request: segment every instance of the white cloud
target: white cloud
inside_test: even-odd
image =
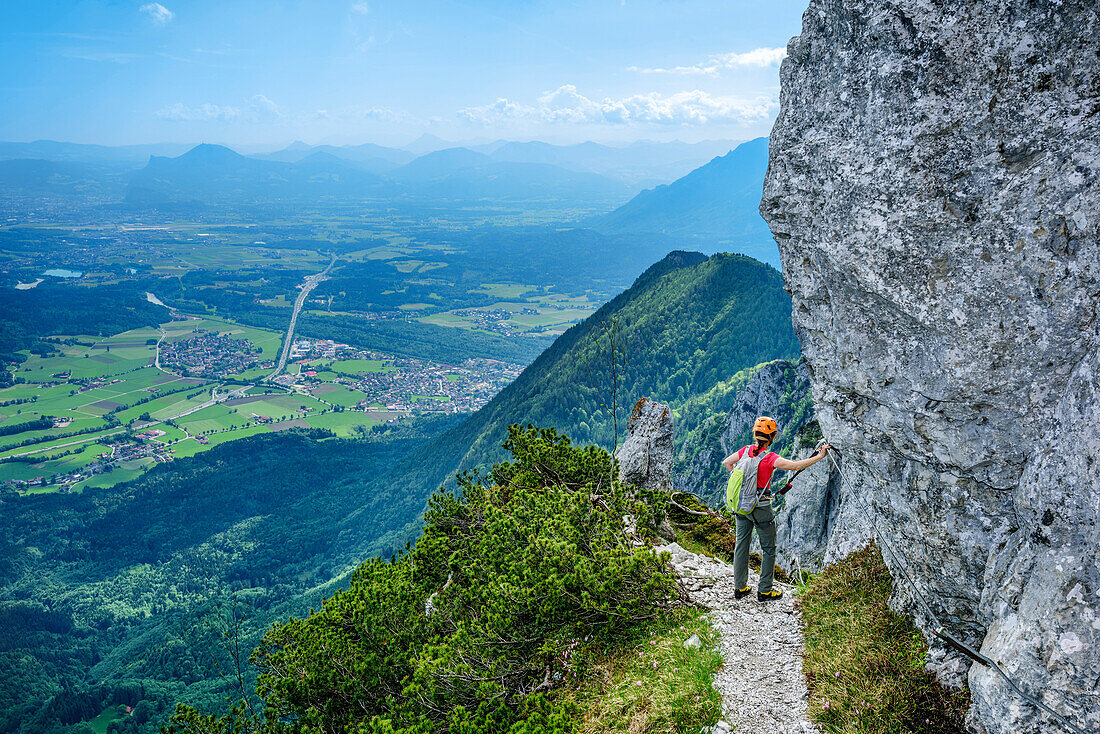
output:
[[[149,16],[153,23],[160,25],[165,25],[174,19],[174,13],[159,3],[154,3],[143,4],[139,9],[139,11]]]
[[[554,124],[599,124],[700,125],[720,123],[748,124],[767,120],[778,105],[774,98],[760,97],[752,99],[715,95],[699,90],[694,90],[665,95],[656,92],[617,98],[591,99],[580,93],[571,83],[538,97],[536,106],[528,106],[500,97],[494,103],[462,109],[457,113],[462,119],[491,127],[517,121],[535,121]]]
[[[365,15],[370,13],[370,7],[368,3],[362,0],[356,2],[351,5],[351,9],[352,11],[360,14]]]
[[[155,113],[157,117],[171,121],[209,121],[213,120],[228,121],[234,121],[240,118],[241,114],[240,108],[229,106],[222,106],[209,103],[193,107],[178,103],[164,106]]]
[[[257,94],[249,99],[249,105],[250,109],[255,116],[260,118],[283,117],[284,115],[279,106],[263,94]]]
[[[468,121],[492,126],[519,119],[537,116],[535,108],[527,107],[503,98],[498,98],[494,103],[461,109],[458,113],[459,117]]]
[[[206,103],[196,106],[190,106],[180,103],[169,104],[156,111],[156,116],[164,120],[189,122],[198,121],[243,122],[264,122],[284,118],[285,114],[277,104],[262,94],[257,94],[246,100],[244,106],[221,105]]]
[[[740,67],[766,67],[779,64],[786,55],[786,47],[759,48],[743,53],[732,53],[713,55],[703,62],[688,66],[680,66],[669,68],[643,68],[635,66],[629,67],[629,71],[658,74],[697,75],[704,75],[713,76],[722,71]]]

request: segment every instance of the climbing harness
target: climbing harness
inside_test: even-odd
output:
[[[865,515],[874,529],[877,539],[888,552],[910,588],[913,596],[919,603],[935,626],[932,633],[951,648],[980,664],[994,671],[1022,698],[1040,710],[1048,714],[1065,727],[1076,734],[1097,734],[1080,728],[1039,700],[1027,693],[1013,680],[1004,671],[996,662],[980,653],[948,632],[940,622],[927,600],[926,596],[920,591],[910,576],[906,567],[878,527],[874,514],[858,493],[850,490],[850,495],[855,498],[863,509]],[[832,466],[840,477],[842,484],[848,481],[836,460],[827,453]],[[886,483],[882,476],[874,473],[881,482]],[[839,457],[840,452],[833,448]]]

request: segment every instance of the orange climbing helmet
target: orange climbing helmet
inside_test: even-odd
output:
[[[766,416],[762,416],[757,418],[753,426],[753,433],[756,434],[758,433],[771,436],[777,433],[778,429],[777,423],[774,418]]]

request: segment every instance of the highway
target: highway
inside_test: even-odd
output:
[[[306,277],[301,286],[301,290],[295,302],[279,361],[274,370],[264,379],[269,382],[285,368],[289,353],[292,346],[296,322],[301,309],[310,293],[318,284],[326,279],[328,273],[336,262],[338,258],[334,253],[330,262],[322,272]]]

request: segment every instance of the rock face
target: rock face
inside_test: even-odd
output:
[[[885,540],[897,549],[941,623],[1003,666],[1023,687],[1087,730],[1100,728],[1100,388],[1100,240],[1100,9],[1094,0],[996,0],[936,4],[920,0],[812,0],[782,68],[781,110],[771,137],[770,163],[761,210],[778,242],[822,431],[843,450],[851,480],[840,499],[856,490],[872,506]],[[1051,731],[1056,725],[1017,696],[991,670],[973,665],[968,673],[973,702],[968,723],[975,732]],[[898,599],[927,630],[930,624],[901,583]],[[886,554],[897,579],[899,561]]]
[[[636,404],[629,419],[627,436],[615,455],[620,464],[619,476],[620,482],[655,491],[670,492],[672,487],[671,475],[673,455],[673,424],[671,410],[665,405],[643,397]]]

